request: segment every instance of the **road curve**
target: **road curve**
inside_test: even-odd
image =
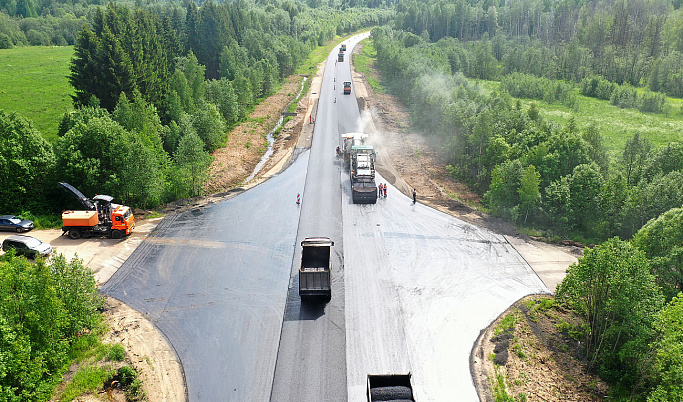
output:
[[[295,202],[296,194],[303,191],[305,174],[308,163],[308,153],[303,153],[286,171],[254,188],[226,201],[178,214],[169,214],[103,287],[100,292],[118,299],[141,312],[161,330],[175,350],[182,363],[189,401],[267,401],[270,394],[297,232],[299,209]]]

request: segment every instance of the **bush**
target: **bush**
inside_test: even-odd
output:
[[[115,344],[113,345],[112,345],[108,353],[107,358],[108,360],[113,361],[123,361],[125,357],[125,351],[124,347],[120,344]]]

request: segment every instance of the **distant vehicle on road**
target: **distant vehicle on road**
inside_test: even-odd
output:
[[[344,60],[344,53],[342,52],[341,51],[338,55],[338,62],[343,62]]]
[[[17,255],[23,255],[29,258],[46,257],[53,251],[52,246],[48,243],[43,242],[31,236],[19,235],[14,235],[5,239],[2,244],[2,250],[6,252],[12,249],[14,249]]]
[[[13,231],[19,233],[29,231],[34,228],[34,222],[30,220],[24,219],[18,216],[10,215],[2,215],[0,218],[0,230],[7,231]]]
[[[347,81],[343,83],[343,94],[350,94],[351,92],[351,82]]]
[[[306,238],[301,242],[302,248],[301,266],[299,272],[299,293],[302,300],[306,299],[321,298],[327,301],[331,300],[330,260],[331,247],[335,243],[328,238],[321,237],[319,238]]]
[[[346,44],[342,44],[340,48],[340,49],[342,52],[346,51]]]

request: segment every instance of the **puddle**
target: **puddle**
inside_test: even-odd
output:
[[[279,119],[277,123],[274,128],[270,131],[266,137],[268,143],[268,147],[266,151],[250,176],[243,182],[246,183],[253,179],[257,175],[273,153],[274,134],[280,127],[283,123],[285,117],[281,114]],[[299,98],[303,90],[308,77],[304,77],[298,94],[296,95],[295,100]],[[287,107],[289,107],[290,103]]]

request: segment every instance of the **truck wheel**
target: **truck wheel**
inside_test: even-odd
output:
[[[122,232],[119,230],[112,230],[111,233],[111,238],[116,239],[120,239],[122,236]]]
[[[78,230],[70,230],[68,233],[69,238],[75,240],[80,238],[81,236],[81,232]]]

